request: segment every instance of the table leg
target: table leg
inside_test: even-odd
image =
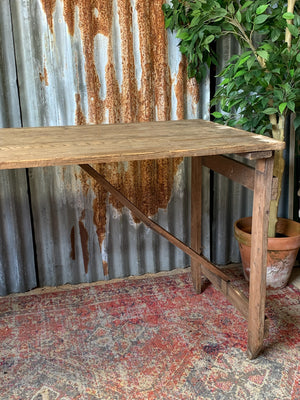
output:
[[[191,248],[200,254],[201,252],[201,227],[202,205],[202,161],[201,157],[192,157],[191,182]],[[201,293],[201,284],[202,280],[201,275],[201,265],[196,261],[192,259],[191,264],[192,278],[194,287],[197,293]]]
[[[261,350],[265,333],[265,311],[266,289],[266,272],[267,250],[267,241],[269,206],[270,206],[272,186],[273,170],[273,158],[261,159],[256,161],[253,205],[252,228],[251,257],[250,277],[249,300],[248,340],[248,348],[247,352],[250,359],[255,358]]]

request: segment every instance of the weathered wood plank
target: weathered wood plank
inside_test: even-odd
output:
[[[201,221],[202,213],[202,157],[193,157],[191,161],[192,166],[191,171],[191,246],[196,252],[200,254],[202,249],[201,238],[201,229],[202,225]],[[201,293],[201,264],[197,263],[194,259],[191,259],[191,267],[192,279],[195,290],[197,293]]]
[[[203,159],[203,166],[211,169],[216,172],[221,174],[226,177],[236,182],[253,191],[254,189],[255,168],[252,167],[235,160],[233,160],[225,156],[206,156],[201,158]],[[276,199],[278,190],[278,178],[273,176],[272,181],[272,192],[271,196],[272,200]]]
[[[109,124],[82,126],[31,128],[16,128],[0,129],[0,169],[20,168],[46,166],[66,165],[88,163],[152,159],[211,155],[278,150],[284,148],[284,143],[270,138],[202,120],[183,120],[179,121],[153,122],[126,124]]]
[[[214,274],[209,270],[206,267],[202,266],[202,271],[205,276],[209,279],[216,289],[222,292],[225,296],[237,309],[248,321],[248,316],[249,302],[247,297],[237,288],[233,286],[231,282],[227,282],[223,280],[218,276]]]
[[[257,152],[247,153],[239,154],[235,154],[238,155],[249,160],[255,160],[264,158],[268,158],[272,157],[272,151],[261,151]]]
[[[252,229],[251,250],[250,280],[249,297],[248,341],[248,355],[250,359],[256,358],[263,345],[263,340],[266,333],[265,324],[266,278],[267,244],[268,216],[272,190],[272,180],[274,157],[267,159],[257,160],[256,165],[255,182],[255,186],[253,204]]]
[[[254,177],[255,169],[240,162],[223,156],[207,156],[203,158],[203,165],[211,169],[216,172],[221,174],[234,181],[248,188],[249,189],[254,190]]]

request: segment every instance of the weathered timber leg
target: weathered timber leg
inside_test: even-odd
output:
[[[200,254],[201,252],[201,227],[202,205],[202,162],[201,157],[192,157],[191,182],[191,248]],[[201,264],[191,258],[191,265],[192,279],[194,287],[197,293],[201,293],[202,274],[201,269]]]
[[[266,273],[267,251],[267,238],[269,209],[271,198],[272,188],[273,166],[273,156],[272,158],[257,160],[255,172],[254,193],[253,206],[251,252],[250,279],[249,298],[248,342],[248,347],[247,352],[250,359],[257,357],[263,345],[263,341],[265,334],[265,312],[266,290]]]

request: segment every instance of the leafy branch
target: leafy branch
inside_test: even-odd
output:
[[[217,122],[240,127],[246,130],[271,136],[283,141],[285,121],[289,113],[294,113],[300,102],[300,25],[299,4],[294,0],[285,1],[281,0],[171,0],[169,4],[164,4],[163,8],[167,28],[177,32],[177,36],[180,40],[179,49],[186,56],[188,63],[188,76],[196,78],[199,83],[207,74],[207,66],[218,65],[218,59],[214,49],[218,40],[223,36],[232,34],[240,44],[242,50],[241,54],[235,54],[219,74],[221,81],[211,102],[218,109],[212,114]],[[274,170],[280,185],[283,173],[284,163],[282,153],[276,153]],[[268,236],[275,236],[275,224],[279,197],[272,206],[273,222]],[[294,122],[295,130],[300,124],[300,117],[295,117]]]

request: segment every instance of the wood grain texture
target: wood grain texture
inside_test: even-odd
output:
[[[202,271],[204,275],[208,278],[215,288],[222,292],[225,297],[230,301],[241,314],[244,318],[248,320],[248,316],[249,302],[248,298],[236,287],[229,281],[225,281],[215,274],[214,274],[209,270],[206,267],[202,266]]]
[[[192,165],[191,174],[191,246],[197,253],[201,254],[202,250],[201,235],[201,229],[202,225],[201,221],[202,215],[202,157],[193,157],[191,161],[191,167]],[[197,263],[194,259],[191,259],[191,267],[192,279],[193,283],[196,293],[201,293],[202,287],[201,268],[201,264]]]
[[[203,165],[224,176],[246,187],[249,189],[254,190],[254,176],[255,170],[251,167],[233,159],[229,159],[228,157],[218,156],[211,157],[207,156],[208,157],[203,157]]]
[[[248,331],[248,347],[247,352],[250,359],[255,358],[259,353],[263,345],[263,340],[266,335],[265,322],[266,281],[267,245],[268,238],[267,236],[269,215],[269,209],[272,192],[272,182],[274,158],[262,160],[256,162],[254,191],[253,206],[251,252],[250,278],[249,297],[249,308]]]
[[[196,156],[267,151],[283,149],[285,143],[262,136],[202,120],[182,120],[178,121],[152,122],[125,124],[111,124],[59,127],[27,128],[6,128],[0,129],[0,169],[24,168],[29,167],[68,165],[85,163],[108,162]]]

